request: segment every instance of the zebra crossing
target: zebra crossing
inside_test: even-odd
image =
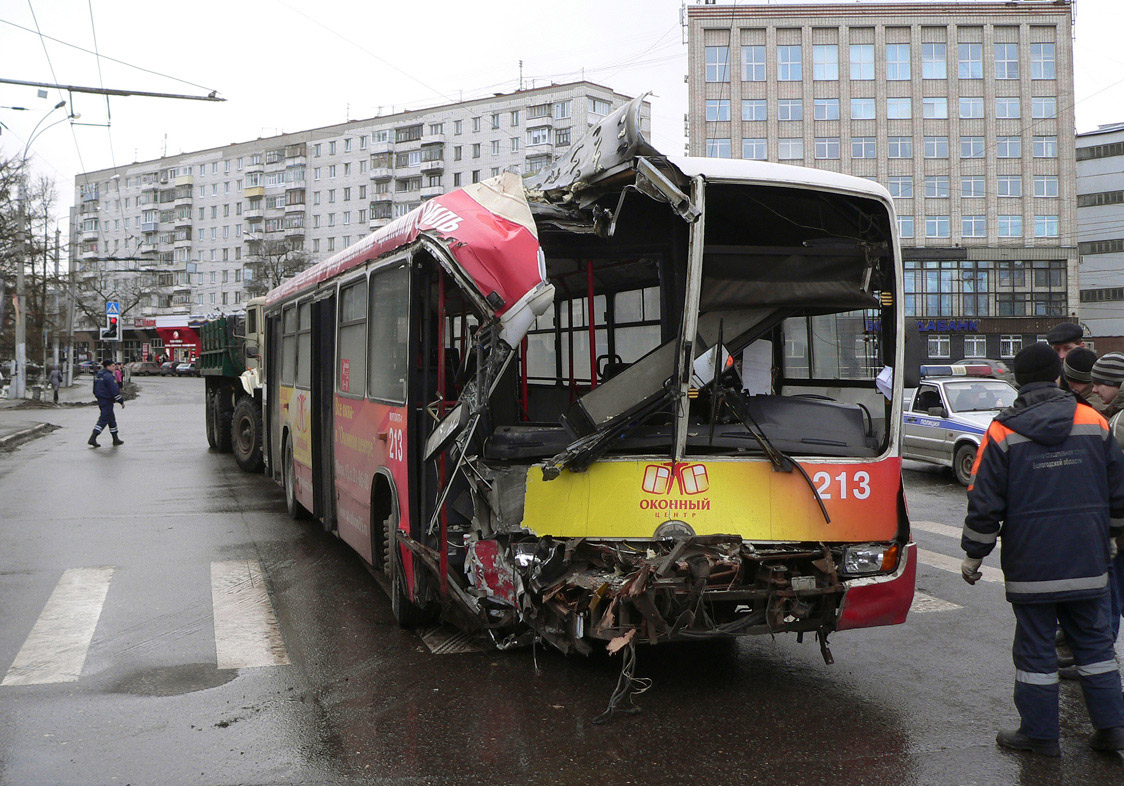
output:
[[[61,576],[26,639],[0,682],[0,688],[73,682],[80,679],[111,585],[115,569],[110,566],[69,568]],[[212,617],[214,625],[215,661],[217,668],[230,670],[290,665],[290,660],[263,580],[261,565],[257,560],[231,560],[211,563],[210,570]]]

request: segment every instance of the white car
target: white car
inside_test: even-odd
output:
[[[934,463],[951,468],[960,484],[968,486],[979,445],[990,423],[998,413],[1012,404],[1017,396],[1017,388],[1005,381],[988,378],[951,376],[923,378],[917,388],[906,390],[903,408],[903,431],[902,458]]]

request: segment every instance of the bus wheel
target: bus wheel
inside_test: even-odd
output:
[[[214,400],[214,423],[215,447],[221,452],[230,452],[232,448],[232,424],[233,412],[230,399],[230,392],[221,386],[215,391]]]
[[[205,394],[205,419],[206,437],[209,447],[213,449],[217,447],[214,430],[214,392],[208,389]]]
[[[260,472],[263,468],[262,449],[262,415],[253,398],[244,395],[235,407],[233,415],[233,451],[236,462],[243,471],[254,473]]]
[[[296,490],[295,467],[291,441],[287,439],[285,443],[283,473],[286,507],[288,515],[295,520],[307,517],[307,510],[296,497]]]
[[[410,599],[406,587],[406,581],[397,542],[396,535],[398,531],[396,517],[392,514],[384,521],[385,543],[384,569],[389,577],[389,591],[393,616],[400,627],[408,629],[417,627],[426,621],[426,616],[423,610],[414,604]]]
[[[975,461],[977,450],[975,446],[970,444],[964,444],[957,449],[954,455],[953,468],[956,478],[962,485],[967,486],[970,484],[972,469]]]

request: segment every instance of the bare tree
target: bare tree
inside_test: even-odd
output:
[[[256,244],[257,248],[246,261],[246,267],[250,270],[251,278],[246,284],[246,290],[251,297],[261,295],[280,285],[284,279],[291,277],[308,266],[309,258],[302,248],[295,246],[291,241],[283,239],[267,239]]]

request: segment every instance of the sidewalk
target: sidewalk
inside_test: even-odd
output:
[[[59,406],[92,404],[96,403],[92,391],[92,383],[93,377],[89,375],[82,375],[75,378],[74,383],[71,387],[61,387],[59,391]],[[54,409],[52,392],[49,386],[44,389],[40,401],[0,398],[0,410],[7,409],[34,410],[39,409]]]

